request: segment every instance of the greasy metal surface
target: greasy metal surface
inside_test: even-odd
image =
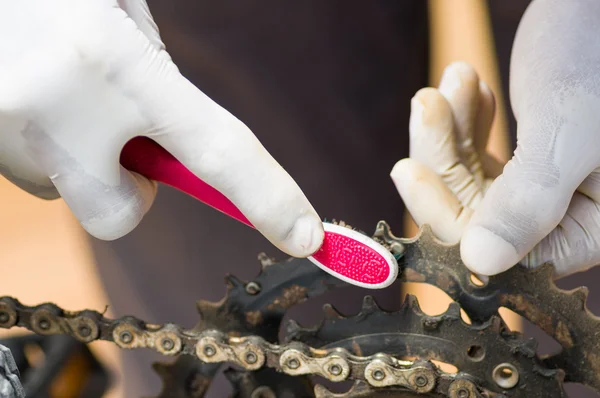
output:
[[[429,227],[423,228],[416,239],[401,239],[392,235],[386,222],[379,222],[375,235],[389,244],[395,242],[404,245],[405,253],[401,263],[404,271],[401,277],[403,281],[431,283],[444,291],[463,308],[473,322],[478,323],[484,322],[498,313],[498,308],[505,307],[524,317],[539,327],[561,344],[562,352],[543,359],[544,366],[550,369],[562,369],[565,373],[565,382],[575,382],[583,384],[600,393],[600,340],[596,337],[600,327],[600,318],[591,313],[586,306],[588,290],[585,286],[568,292],[560,289],[553,283],[553,267],[548,264],[533,270],[529,270],[521,266],[516,266],[504,273],[490,278],[484,286],[478,286],[471,282],[470,274],[461,261],[458,245],[446,245],[435,239]]]
[[[203,397],[222,361],[232,362],[242,368],[225,372],[240,397],[265,398],[284,394],[281,386],[293,386],[291,396],[312,396],[310,380],[305,376],[290,376],[294,374],[318,374],[330,380],[358,379],[351,391],[336,395],[317,385],[313,397],[384,397],[445,396],[464,398],[505,396],[562,397],[562,380],[580,382],[600,392],[600,351],[596,331],[600,329],[599,320],[585,309],[586,289],[563,292],[552,283],[552,269],[548,265],[532,272],[518,266],[488,281],[484,286],[475,285],[460,259],[458,247],[441,244],[426,227],[417,239],[394,238],[385,222],[380,222],[374,236],[400,259],[401,281],[429,283],[442,289],[466,311],[474,325],[466,325],[460,319],[459,308],[452,305],[447,313],[434,318],[422,314],[414,298],[410,298],[401,311],[389,314],[381,311],[368,297],[360,314],[344,319],[332,308],[326,308],[326,320],[318,329],[306,330],[292,323],[289,339],[279,345],[278,334],[285,311],[301,302],[345,284],[315,267],[307,260],[295,259],[280,263],[261,255],[262,271],[253,281],[243,282],[232,276],[227,277],[228,293],[219,303],[197,302],[201,320],[192,330],[185,330],[176,325],[150,325],[132,317],[110,320],[93,311],[70,313],[50,304],[28,307],[11,298],[0,298],[0,327],[22,326],[41,334],[69,334],[84,342],[100,339],[112,341],[124,348],[148,347],[168,356],[178,356],[173,362],[154,365],[163,380],[163,389],[158,398]],[[508,331],[498,316],[498,308],[503,306],[517,312],[544,330],[562,345],[564,351],[548,358],[536,358],[534,343]],[[518,369],[519,381],[515,387],[502,391],[493,380],[492,371],[499,363],[510,363]],[[431,363],[430,358],[452,363],[460,369],[458,374],[443,373]],[[397,360],[398,356],[412,357],[411,361]]]
[[[503,394],[503,389],[498,386],[493,377],[494,370],[499,364],[506,363],[514,364],[523,374],[515,388],[507,392],[506,396],[536,397],[545,398],[565,396],[562,390],[562,372],[551,370],[543,370],[542,362],[535,357],[535,342],[519,339],[518,335],[509,331],[500,317],[495,316],[481,325],[471,326],[462,321],[458,305],[453,303],[445,313],[437,316],[428,316],[420,310],[416,297],[409,295],[399,311],[390,313],[381,310],[370,296],[365,297],[362,309],[356,316],[344,317],[330,307],[326,309],[324,322],[316,328],[303,328],[291,321],[288,327],[288,339],[301,341],[311,346],[324,348],[341,347],[360,355],[372,355],[381,352],[398,357],[414,357],[430,360],[435,360],[454,365],[461,371],[475,378],[480,386],[499,394]]]
[[[346,379],[362,380],[373,385],[400,386],[412,391],[430,391],[434,386],[438,391],[445,392],[455,377],[438,370],[431,362],[421,361],[400,361],[386,354],[380,354],[372,356],[356,356],[341,348],[325,349],[316,349],[299,342],[292,342],[284,344],[272,344],[258,336],[235,337],[218,330],[211,329],[202,331],[185,330],[173,324],[157,325],[147,324],[135,318],[127,317],[115,320],[104,318],[100,314],[87,311],[81,312],[68,312],[53,304],[45,304],[35,307],[26,306],[11,298],[0,298],[13,311],[17,313],[17,325],[47,333],[66,334],[76,337],[82,332],[71,328],[73,322],[94,317],[98,330],[98,338],[114,342],[122,348],[150,348],[165,354],[165,336],[170,336],[168,347],[169,355],[183,354],[194,355],[206,362],[222,363],[228,362],[248,370],[258,370],[264,366],[290,375],[305,374],[316,374],[332,381],[342,381]],[[188,378],[184,379],[190,384],[183,389],[187,395],[193,387],[197,397],[200,390],[206,388],[205,378]],[[374,366],[386,377],[373,381],[370,377],[369,367]],[[179,377],[176,373],[169,372],[171,381]],[[293,359],[299,365],[291,365]],[[177,352],[172,347],[179,347]]]
[[[349,391],[342,393],[333,393],[326,388],[320,385],[315,386],[315,397],[318,398],[395,398],[412,398],[435,397],[446,397],[451,395],[441,394],[434,391],[426,394],[422,394],[392,387],[384,388],[375,388],[361,382],[356,382]],[[480,395],[475,395],[471,397],[466,398],[476,398],[483,397]]]
[[[234,336],[258,335],[271,342],[276,342],[281,322],[288,307],[298,304],[312,297],[323,293],[331,288],[343,286],[342,282],[319,269],[306,260],[291,259],[279,263],[262,253],[258,257],[261,271],[253,281],[245,283],[233,276],[226,276],[227,294],[218,304],[201,300],[196,304],[201,317],[200,321],[194,328],[195,332],[211,329],[217,329]],[[186,356],[181,356],[171,363],[164,362],[159,365],[161,378],[163,379],[163,391],[156,398],[180,398],[203,396],[215,375],[220,368],[220,364],[204,364],[197,360]],[[207,387],[192,389],[190,382],[181,384],[182,380],[195,380],[197,384]],[[274,378],[270,386],[276,387],[280,378]],[[290,383],[293,377],[284,375],[283,379]],[[178,395],[172,395],[173,391],[178,391]],[[302,383],[307,383],[302,376]]]

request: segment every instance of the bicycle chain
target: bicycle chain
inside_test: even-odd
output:
[[[47,303],[36,306],[27,306],[10,297],[1,297],[0,302],[0,327],[7,328],[21,326],[41,335],[66,334],[84,343],[100,340],[113,342],[123,349],[150,348],[163,355],[170,356],[182,354],[192,355],[206,363],[233,363],[247,370],[257,370],[265,366],[292,376],[307,375],[317,375],[334,382],[340,382],[349,378],[362,381],[373,387],[402,387],[417,393],[434,392],[457,398],[464,396],[464,391],[477,391],[492,396],[499,396],[479,388],[470,380],[443,372],[429,361],[402,361],[384,353],[368,356],[357,356],[341,348],[317,349],[296,341],[281,345],[272,344],[258,336],[234,337],[215,330],[196,332],[184,329],[174,324],[155,325],[146,323],[134,317],[128,317],[112,320],[95,311],[69,312],[54,304]],[[462,387],[457,388],[456,382]]]
[[[560,371],[545,369],[535,354],[536,346],[533,340],[522,339],[519,333],[511,332],[499,315],[480,325],[470,325],[463,321],[458,304],[453,302],[443,314],[432,316],[426,314],[421,310],[417,296],[407,295],[400,309],[391,312],[383,310],[372,296],[365,296],[359,314],[344,317],[331,305],[324,307],[325,317],[320,325],[306,328],[293,321],[287,326],[287,339],[325,348],[335,347],[347,349],[351,352],[366,355],[381,351],[396,357],[408,357],[426,358],[451,364],[477,381],[479,386],[498,392],[505,390],[506,395],[513,397],[542,398],[565,398],[562,382],[565,375]],[[512,381],[502,378],[499,369],[514,369]],[[354,397],[355,391],[350,391],[343,397]]]
[[[227,361],[251,372],[228,374],[239,383],[253,384],[251,377],[275,370],[282,377],[305,375],[318,375],[333,381],[348,379],[357,380],[352,390],[343,395],[331,394],[318,385],[314,392],[320,397],[367,396],[374,391],[387,396],[386,391],[397,389],[414,393],[455,397],[486,397],[513,396],[515,391],[499,393],[486,390],[480,379],[463,373],[449,374],[442,372],[431,362],[423,360],[401,361],[388,354],[357,355],[338,346],[325,349],[317,344],[294,341],[275,345],[282,317],[291,306],[345,284],[299,259],[275,264],[269,259],[262,259],[263,269],[253,281],[246,283],[228,276],[228,295],[218,303],[198,302],[202,319],[194,329],[187,330],[173,324],[151,325],[131,316],[112,320],[95,311],[68,312],[52,304],[28,307],[9,297],[0,298],[0,327],[23,326],[39,334],[68,334],[85,343],[97,340],[111,341],[123,348],[151,348],[164,355],[171,356],[181,354],[173,364],[159,364],[155,366],[164,382],[161,398],[176,388],[181,397],[202,396],[219,364]],[[416,239],[395,238],[386,222],[379,222],[374,237],[395,254],[401,267],[400,282],[429,283],[444,291],[465,311],[476,328],[498,315],[498,308],[502,306],[515,311],[538,326],[562,345],[563,349],[560,353],[540,359],[532,370],[520,369],[521,374],[541,374],[558,381],[558,395],[563,381],[578,382],[600,391],[600,342],[595,338],[600,322],[585,306],[587,292],[584,287],[568,292],[559,289],[552,283],[552,268],[549,264],[533,271],[519,266],[490,279],[482,286],[472,284],[469,272],[462,263],[457,245],[446,245],[435,239],[430,229],[424,227]],[[535,383],[526,386],[519,383],[524,392],[536,387]],[[515,346],[519,351],[529,343],[524,341]],[[529,347],[528,351],[535,357],[535,348]]]

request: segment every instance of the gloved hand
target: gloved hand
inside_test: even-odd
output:
[[[600,50],[598,46],[600,3],[594,0],[578,0],[566,2],[558,0],[536,0],[530,6],[521,22],[513,48],[510,85],[512,106],[518,123],[518,145],[513,158],[507,165],[502,175],[492,185],[476,211],[463,237],[460,250],[465,263],[473,270],[490,275],[502,272],[521,260],[528,266],[536,266],[552,260],[559,276],[586,269],[600,263],[600,150],[600,132],[596,131],[600,123]]]
[[[0,0],[0,172],[18,186],[35,195],[48,199],[62,197],[87,231],[100,239],[111,240],[122,236],[134,228],[151,206],[156,192],[155,184],[141,176],[128,172],[119,165],[120,150],[128,140],[138,135],[151,137],[176,157],[194,173],[226,195],[271,242],[290,255],[301,257],[310,255],[319,248],[323,238],[322,224],[317,214],[294,181],[270,155],[246,126],[196,88],[182,76],[166,51],[144,0],[22,0],[18,1]]]
[[[459,62],[450,65],[445,69],[439,88],[423,88],[411,100],[410,130],[410,158],[399,161],[392,170],[391,176],[407,208],[418,225],[429,224],[438,238],[449,243],[455,243],[459,241],[475,209],[481,202],[492,177],[500,173],[501,165],[484,151],[494,114],[495,104],[493,94],[487,85],[480,81],[474,69],[466,63]]]
[[[428,164],[437,174],[411,161],[401,161],[391,173],[407,206],[416,219],[433,218],[435,214],[424,216],[426,203],[415,203],[429,192],[436,211],[444,216],[437,228],[441,233],[454,228],[453,241],[461,237],[461,254],[464,262],[474,272],[485,275],[497,274],[520,262],[533,268],[547,262],[554,263],[558,277],[583,270],[600,263],[600,152],[597,148],[600,136],[595,130],[600,122],[600,53],[595,42],[600,30],[596,16],[600,14],[600,3],[594,0],[581,0],[566,2],[558,0],[536,0],[530,6],[521,22],[514,45],[511,68],[511,102],[518,124],[518,146],[512,159],[488,189],[476,182],[482,179],[467,154],[479,151],[466,150],[467,155],[451,158],[459,164],[440,163],[437,169]],[[439,132],[435,138],[433,132],[428,134],[431,145],[449,154],[453,134]],[[462,108],[452,105],[459,138],[461,120],[472,114],[464,103]],[[477,127],[472,134],[475,148],[479,148],[477,136],[488,133]],[[439,119],[445,113],[429,106],[428,110]],[[458,172],[465,167],[472,172],[470,176]],[[478,127],[481,114],[470,121]],[[427,127],[433,124],[431,118],[421,123]],[[459,139],[456,146],[469,146]],[[411,131],[411,139],[415,140],[416,132]]]

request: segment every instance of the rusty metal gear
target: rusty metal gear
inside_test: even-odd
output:
[[[550,369],[562,369],[565,373],[565,382],[576,382],[587,386],[600,393],[600,340],[596,337],[600,328],[600,318],[591,313],[586,306],[588,290],[585,286],[569,291],[561,290],[553,283],[554,269],[549,263],[532,270],[518,265],[503,273],[490,278],[484,285],[480,286],[472,282],[471,274],[461,261],[459,246],[445,244],[437,240],[428,226],[423,227],[418,236],[412,239],[395,238],[386,222],[380,222],[374,235],[389,244],[402,244],[405,251],[401,262],[402,272],[401,279],[406,282],[417,282],[431,284],[441,289],[460,305],[474,323],[483,323],[498,314],[498,308],[505,307],[524,317],[556,340],[563,347],[561,352],[541,359],[544,366]]]
[[[509,332],[499,316],[493,302],[483,300],[485,307],[466,305],[474,322],[473,326],[464,324],[460,319],[459,305],[452,305],[446,313],[437,317],[428,317],[420,312],[415,298],[409,297],[400,318],[399,313],[384,315],[370,299],[366,297],[362,312],[342,327],[343,333],[325,340],[308,338],[308,331],[293,326],[288,330],[291,340],[299,340],[316,347],[343,347],[356,354],[369,355],[381,352],[397,355],[439,360],[455,365],[491,391],[500,392],[501,388],[493,381],[493,370],[500,364],[518,361],[520,385],[508,392],[508,396],[564,396],[562,385],[563,372],[549,369],[535,356],[536,344],[531,340],[522,340],[517,334]],[[199,307],[203,319],[195,329],[200,330],[210,327],[261,335],[266,338],[275,338],[286,310],[264,316],[264,308],[273,308],[273,303],[284,303],[285,309],[330,289],[345,286],[334,278],[313,268],[304,260],[290,260],[283,264],[262,256],[263,269],[255,280],[247,283],[228,277],[228,295],[219,303],[200,302]],[[455,247],[440,243],[426,227],[416,239],[410,240],[395,238],[386,223],[380,223],[374,236],[396,253],[403,267],[402,280],[412,282],[428,282],[439,287],[460,303],[472,304],[472,296],[467,295],[475,285],[471,282],[470,274],[462,264]],[[262,387],[266,390],[276,389],[280,382],[266,377],[257,383],[254,372],[236,371],[234,377],[229,377],[241,397]],[[412,330],[393,347],[383,347],[377,336],[391,331],[390,328]],[[327,307],[325,324],[319,330],[321,334],[330,332],[330,326],[341,318],[332,307]],[[488,338],[484,342],[463,347],[455,343],[473,334]],[[361,391],[373,391],[373,387],[359,383],[348,393],[357,394]],[[386,390],[375,389],[381,393],[407,395],[406,389],[391,388]],[[348,345],[348,336],[356,337],[362,342],[360,351],[356,351],[357,344]],[[477,351],[490,352],[483,364],[471,359],[482,354]],[[377,322],[353,322],[360,318],[377,319]],[[444,331],[445,341],[434,335]],[[545,391],[540,395],[531,395],[528,391]],[[526,393],[519,390],[520,386],[526,386]],[[312,281],[308,287],[304,283],[308,280]],[[293,269],[296,277],[288,274]],[[300,293],[296,298],[291,292]],[[319,394],[326,394],[318,387]]]
[[[452,303],[444,314],[433,316],[426,315],[421,310],[416,297],[408,295],[400,310],[393,312],[382,311],[371,296],[365,297],[361,311],[356,316],[344,317],[331,306],[325,306],[325,320],[316,328],[303,328],[293,321],[288,326],[288,340],[298,340],[315,347],[329,348],[342,347],[358,355],[372,355],[382,352],[398,357],[407,357],[438,361],[455,366],[459,371],[457,378],[463,378],[500,395],[526,397],[564,397],[562,382],[564,375],[562,371],[545,369],[536,356],[536,341],[521,339],[517,333],[510,332],[500,317],[496,315],[480,325],[470,325],[462,321],[458,304]],[[503,364],[510,364],[517,369],[515,385],[509,389],[504,389],[493,370]]]
[[[474,397],[527,396],[562,397],[562,381],[579,382],[600,393],[600,342],[596,337],[600,320],[586,309],[587,289],[564,291],[554,286],[550,264],[532,271],[518,266],[479,285],[472,282],[471,275],[461,261],[458,245],[446,245],[437,240],[426,226],[415,239],[395,238],[385,222],[379,222],[374,236],[396,256],[401,267],[400,281],[432,284],[445,292],[456,302],[445,314],[430,317],[421,312],[415,299],[411,297],[400,311],[392,313],[381,311],[368,297],[359,315],[344,318],[329,306],[325,322],[316,329],[304,329],[292,323],[287,341],[279,343],[278,335],[283,317],[289,308],[324,292],[346,285],[305,260],[293,259],[279,264],[262,255],[262,271],[252,282],[243,282],[232,276],[227,277],[228,293],[219,303],[199,302],[200,322],[190,331],[173,324],[151,325],[132,317],[111,320],[94,311],[68,312],[50,303],[29,307],[10,297],[0,298],[0,327],[22,326],[42,335],[68,334],[83,342],[107,339],[126,349],[146,347],[170,356],[179,355],[174,362],[154,365],[164,383],[160,398],[203,397],[221,364],[229,362],[239,367],[225,373],[236,389],[235,397],[266,398],[286,394],[292,397],[402,397],[427,396]],[[508,330],[497,313],[502,306],[514,311],[538,326],[562,345],[562,352],[541,358],[535,354],[535,344]],[[310,375],[317,375],[332,381],[357,380],[348,392],[337,394],[317,385],[313,393]],[[459,373],[441,371],[430,360],[439,360],[455,365]],[[472,324],[460,321],[459,306],[467,312]]]
[[[293,258],[282,262],[277,262],[262,252],[258,257],[260,264],[260,272],[251,282],[243,282],[231,274],[225,277],[227,289],[225,297],[217,303],[200,300],[196,305],[201,318],[193,330],[197,332],[214,329],[236,336],[258,335],[271,342],[276,342],[283,318],[288,309],[328,290],[344,286],[344,283],[324,272],[307,261]],[[206,364],[194,358],[181,356],[174,361],[154,364],[154,367],[163,381],[162,392],[155,398],[179,398],[202,397],[207,391],[214,376],[221,368],[220,364]],[[229,371],[229,378],[238,394],[246,394],[252,385],[256,389],[262,386],[261,382],[265,377],[261,375],[250,375],[258,372]],[[305,377],[293,377],[278,373],[278,377],[268,378],[269,382],[266,388],[274,388],[277,392],[277,386],[281,383],[298,384],[298,379],[302,379],[301,385],[306,385]],[[305,394],[304,390],[300,389],[297,394]],[[274,373],[266,371],[267,376]],[[300,397],[307,395],[296,395]]]

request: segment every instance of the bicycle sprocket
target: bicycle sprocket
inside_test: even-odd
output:
[[[414,239],[395,238],[385,222],[379,222],[374,237],[395,253],[401,267],[400,282],[428,283],[439,288],[455,301],[444,314],[433,316],[422,313],[415,297],[409,296],[401,309],[395,312],[382,311],[368,295],[359,314],[349,317],[341,316],[331,305],[325,308],[325,320],[316,328],[304,328],[292,321],[285,327],[287,334],[284,341],[278,341],[283,318],[289,308],[325,292],[346,285],[303,259],[291,259],[280,263],[261,255],[262,270],[253,281],[243,282],[232,276],[227,277],[228,293],[219,303],[198,302],[201,321],[190,331],[173,324],[151,325],[132,317],[111,320],[94,311],[68,312],[48,303],[33,307],[26,306],[11,297],[0,298],[0,327],[22,326],[41,334],[68,334],[85,343],[99,339],[112,341],[123,348],[148,347],[166,355],[179,355],[174,362],[156,364],[155,368],[163,380],[163,389],[157,398],[183,398],[204,396],[221,364],[230,362],[238,367],[226,370],[226,375],[236,389],[235,397],[395,397],[442,396],[461,398],[484,397],[564,397],[563,382],[578,382],[600,393],[600,320],[586,309],[587,288],[563,291],[553,283],[553,268],[549,264],[533,270],[519,266],[492,278],[482,285],[475,284],[460,258],[458,245],[447,245],[436,239],[427,226]],[[559,353],[543,357],[536,354],[536,343],[508,329],[497,311],[505,307],[523,316],[556,340],[563,347]],[[313,379],[315,375],[331,381],[356,380],[351,389],[343,393],[333,393]],[[457,367],[456,373],[444,370],[431,361],[440,361]],[[459,315],[462,307],[472,323],[465,323]]]

